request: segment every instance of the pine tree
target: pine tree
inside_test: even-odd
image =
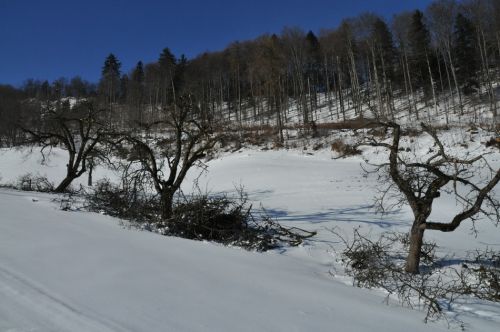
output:
[[[172,68],[176,63],[176,59],[172,52],[171,52],[169,48],[164,48],[161,54],[160,55],[158,62],[162,70],[168,70]]]
[[[134,69],[131,74],[128,86],[127,101],[131,108],[131,116],[130,118],[134,121],[142,122],[143,120],[142,107],[145,100],[145,82],[145,75],[142,61],[139,61]]]
[[[318,39],[315,34],[311,31],[309,31],[306,36],[306,74],[307,78],[311,80],[315,83],[318,79],[318,75],[321,71],[321,50],[320,45]]]
[[[460,83],[463,84],[463,89],[464,93],[471,93],[473,88],[478,86],[476,74],[478,70],[477,52],[475,46],[476,44],[474,27],[471,21],[463,15],[459,13],[456,18],[454,36],[454,50],[457,68],[457,76]]]
[[[175,91],[177,92],[178,96],[183,89],[184,87],[184,78],[186,69],[188,65],[188,61],[185,55],[183,53],[177,62],[175,69],[174,80]]]
[[[143,84],[144,80],[144,72],[143,65],[142,61],[139,61],[133,71],[131,77],[132,81],[141,84]]]
[[[428,64],[430,45],[430,34],[424,23],[424,17],[422,11],[416,10],[413,15],[408,34],[410,55],[411,57],[411,64],[410,68],[413,69],[416,87],[420,88],[428,86],[427,82],[429,78],[428,68]]]
[[[394,77],[394,72],[393,67],[396,55],[393,38],[392,34],[387,25],[381,18],[377,18],[373,25],[373,33],[377,47],[377,50],[379,54],[380,60],[382,62],[381,67],[383,69],[384,73],[383,73],[388,79],[392,81]]]
[[[167,105],[172,99],[168,97],[173,96],[174,90],[173,83],[175,72],[176,62],[177,62],[175,57],[169,48],[165,48],[160,55],[158,62],[159,67],[160,83],[159,81],[160,95],[161,95],[160,100],[163,105]]]
[[[144,95],[144,85],[145,75],[142,61],[139,61],[136,66],[132,72],[130,76],[131,77],[129,82],[128,89],[127,99],[129,104],[135,107],[139,107],[143,103]]]
[[[309,31],[306,36],[307,51],[309,59],[308,60],[312,63],[319,63],[321,59],[320,44],[318,39],[315,34],[311,31]]]
[[[120,72],[121,64],[115,56],[114,54],[110,54],[105,60],[104,65],[102,69],[102,74],[101,79],[99,85],[99,91],[101,95],[105,97],[107,102],[111,104],[115,102],[119,96],[120,86]]]
[[[123,74],[120,79],[120,92],[119,90],[120,101],[125,101],[127,97],[129,88],[129,79],[127,74]]]

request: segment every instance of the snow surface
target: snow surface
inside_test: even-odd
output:
[[[419,313],[395,306],[382,305],[383,298],[362,290],[341,284],[328,277],[326,269],[304,260],[275,252],[262,254],[200,242],[164,237],[150,233],[123,229],[110,218],[96,214],[64,212],[57,209],[49,195],[23,193],[3,189],[0,193],[0,208],[2,212],[0,230],[0,331],[261,331],[328,331],[339,328],[344,331],[359,331],[376,330],[399,331],[402,326],[410,330],[428,330]]]
[[[116,219],[92,213],[60,211],[53,195],[0,189],[0,331],[336,331],[424,331],[449,329],[445,320],[423,324],[425,313],[401,307],[393,300],[386,304],[386,293],[354,288],[350,279],[343,275],[336,261],[336,253],[343,245],[330,229],[349,235],[354,227],[361,226],[363,231],[375,234],[389,230],[407,231],[411,223],[411,213],[406,207],[384,216],[377,215],[372,206],[378,183],[374,177],[365,175],[360,166],[365,163],[361,157],[334,160],[330,151],[324,150],[314,152],[297,150],[263,151],[247,149],[213,158],[206,173],[191,172],[183,190],[189,193],[194,179],[198,178],[200,188],[215,192],[233,192],[235,187],[244,186],[256,209],[260,204],[283,223],[318,231],[318,235],[300,247],[261,253],[255,253],[210,243],[185,240],[122,227]],[[477,223],[479,234],[476,238],[466,224],[453,233],[426,232],[426,238],[437,241],[441,254],[461,258],[469,250],[487,247],[500,250],[499,230],[490,223],[481,221]],[[2,183],[14,183],[17,177],[27,172],[43,174],[53,181],[60,180],[64,165],[64,152],[58,149],[45,166],[39,166],[40,154],[27,155],[25,150],[4,150],[0,151],[0,174]],[[457,303],[449,309],[449,316],[459,318],[470,331],[497,331],[500,327],[500,305],[484,301],[470,300]],[[444,218],[457,209],[456,202],[445,194],[433,211],[432,219]],[[384,157],[377,150],[367,150],[363,156],[373,161]],[[100,168],[93,177],[115,177],[113,172]],[[497,153],[491,161],[497,168],[500,163]],[[479,138],[470,149],[481,147]]]

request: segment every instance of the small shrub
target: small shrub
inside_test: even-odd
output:
[[[412,137],[417,137],[422,134],[422,131],[416,128],[407,128],[403,131],[403,135],[405,136]]]
[[[155,221],[158,217],[158,213],[157,208],[159,204],[158,200],[154,197],[145,195],[142,190],[139,190],[138,186],[122,186],[116,185],[106,179],[97,183],[91,191],[86,194],[87,207],[90,211],[97,212],[132,221],[141,222],[150,222]]]
[[[278,149],[282,149],[284,147],[283,143],[282,143],[277,140],[276,140],[273,142],[272,149],[276,150]]]
[[[30,173],[27,173],[18,178],[16,188],[20,190],[27,191],[50,192],[54,191],[54,186],[52,182],[50,182],[45,176],[34,175]]]
[[[274,141],[278,133],[277,129],[271,126],[265,125],[261,126],[244,127],[242,137],[238,136],[238,140],[254,146],[261,146],[270,142]]]
[[[233,198],[226,195],[212,196],[201,194],[183,198],[175,203],[172,217],[167,220],[161,220],[159,210],[160,202],[157,196],[144,195],[146,191],[139,185],[116,186],[107,180],[99,183],[87,196],[87,208],[92,211],[103,213],[131,221],[143,229],[170,236],[176,236],[189,239],[213,241],[218,243],[237,246],[250,250],[264,251],[283,246],[297,246],[307,238],[312,237],[316,233],[294,228],[286,228],[265,214],[257,216],[252,212],[251,207],[247,202],[246,195],[240,193],[239,198]]]
[[[239,198],[232,198],[227,195],[213,196],[201,194],[185,198],[174,206],[172,218],[157,223],[152,226],[162,234],[177,236],[190,239],[212,241],[226,245],[238,246],[250,250],[265,251],[284,246],[297,246],[305,239],[314,235],[315,233],[293,228],[285,228],[267,215],[256,216],[247,202],[246,195],[240,193]]]
[[[359,155],[361,154],[361,151],[356,147],[352,145],[348,144],[346,144],[343,140],[339,139],[336,139],[331,145],[331,150],[334,152],[338,153],[341,158],[350,156]]]
[[[385,138],[387,135],[387,128],[383,127],[376,127],[371,129],[367,131],[367,133],[372,136],[380,138]]]
[[[437,245],[432,242],[424,242],[422,247],[421,266],[421,273],[416,275],[404,272],[405,256],[400,254],[408,252],[409,240],[408,234],[394,233],[385,233],[375,240],[370,239],[355,229],[353,239],[348,241],[338,234],[334,232],[344,242],[345,248],[340,255],[341,261],[345,268],[346,274],[352,277],[354,284],[358,287],[383,289],[390,295],[396,296],[402,305],[423,307],[426,311],[426,320],[430,319],[447,318],[443,314],[443,303],[449,305],[457,298],[467,296],[491,301],[500,302],[500,253],[489,250],[476,252],[463,262],[460,268],[441,263],[435,255]]]
[[[312,149],[313,151],[317,151],[323,148],[323,144],[321,143],[317,143],[313,145]]]
[[[442,309],[439,301],[448,291],[440,278],[435,278],[431,273],[424,273],[417,275],[405,273],[403,268],[405,259],[401,255],[406,249],[409,243],[407,235],[398,233],[383,233],[376,241],[362,235],[356,229],[352,240],[348,241],[336,233],[344,243],[346,247],[341,255],[341,261],[345,268],[347,275],[352,276],[356,287],[384,289],[390,295],[395,295],[403,306],[413,307],[421,304],[427,311],[426,319],[441,317]],[[425,268],[434,264],[434,254],[435,244],[423,246],[432,249],[427,255],[431,263],[424,263]]]
[[[485,143],[486,147],[495,147],[500,149],[500,137],[490,137],[492,138]]]
[[[500,252],[489,250],[477,251],[471,255],[470,259],[462,264],[462,268],[459,274],[461,283],[461,288],[464,292],[478,298],[496,302],[500,302]]]
[[[319,129],[340,130],[346,129],[353,130],[357,130],[367,128],[374,128],[379,126],[371,120],[367,119],[355,118],[357,119],[353,119],[340,122],[322,123],[318,123],[317,126]]]

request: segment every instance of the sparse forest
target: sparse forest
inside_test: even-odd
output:
[[[135,128],[138,122],[149,122],[161,119],[164,109],[176,104],[177,96],[189,94],[207,120],[229,122],[233,128],[245,129],[261,125],[270,126],[276,130],[276,140],[283,144],[283,129],[293,124],[308,128],[319,122],[340,122],[355,118],[376,118],[380,120],[397,120],[404,117],[410,121],[431,120],[442,114],[447,123],[467,114],[464,121],[484,122],[497,121],[498,95],[498,83],[500,79],[500,2],[495,0],[434,1],[425,11],[403,12],[387,20],[375,14],[369,13],[346,19],[336,28],[326,28],[316,33],[288,26],[279,34],[263,35],[253,40],[232,43],[224,50],[202,54],[192,59],[174,55],[167,47],[162,51],[157,62],[144,64],[141,60],[129,71],[122,68],[118,55],[110,54],[104,61],[101,80],[96,83],[87,82],[78,77],[59,79],[53,82],[28,79],[20,89],[2,85],[0,108],[2,144],[16,143],[20,134],[13,126],[19,119],[36,121],[45,105],[67,97],[96,99],[108,111],[107,121],[121,128]],[[320,118],[318,109],[328,109],[328,116]]]

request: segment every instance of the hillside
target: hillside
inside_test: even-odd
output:
[[[399,331],[403,327],[411,331],[448,329],[448,323],[454,329],[462,324],[471,330],[496,331],[500,325],[499,306],[491,302],[462,298],[446,309],[449,321],[441,320],[424,324],[425,312],[400,307],[395,297],[384,305],[386,294],[382,291],[368,291],[352,287],[352,278],[345,275],[339,260],[342,242],[331,230],[349,237],[355,227],[372,236],[388,231],[408,232],[412,219],[410,211],[405,207],[382,216],[377,214],[372,204],[379,185],[375,176],[366,175],[361,168],[364,158],[374,162],[385,158],[374,148],[365,148],[362,156],[339,159],[329,149],[260,151],[255,148],[223,153],[208,162],[208,171],[199,176],[200,169],[191,171],[184,187],[186,194],[191,191],[194,178],[202,189],[215,193],[234,191],[235,186],[243,185],[256,209],[261,203],[268,213],[285,224],[317,231],[318,235],[299,247],[260,253],[225,247],[216,244],[178,239],[122,227],[118,220],[93,213],[60,211],[54,195],[1,190],[0,247],[0,330],[67,331],[163,331],[166,327],[180,331],[207,330],[230,331],[302,331],[306,330],[327,331],[336,328],[347,331],[373,330]],[[498,248],[498,230],[491,222],[476,222],[478,236],[474,236],[467,225],[452,233],[427,232],[426,239],[438,242],[438,254],[453,265],[474,249]],[[38,166],[40,155],[22,150],[2,149],[0,167],[3,183],[14,182],[17,177],[29,171],[57,180],[63,164],[64,154],[57,148],[45,166]],[[488,151],[482,142],[489,136],[481,131],[467,150],[460,146],[464,131],[451,131],[446,141],[458,154],[470,151]],[[445,196],[433,210],[433,219],[445,218],[458,208],[452,196]],[[116,178],[112,171],[100,168],[94,176]],[[492,165],[500,165],[500,159],[498,153],[491,156]],[[421,137],[420,144],[424,148],[425,137]]]

